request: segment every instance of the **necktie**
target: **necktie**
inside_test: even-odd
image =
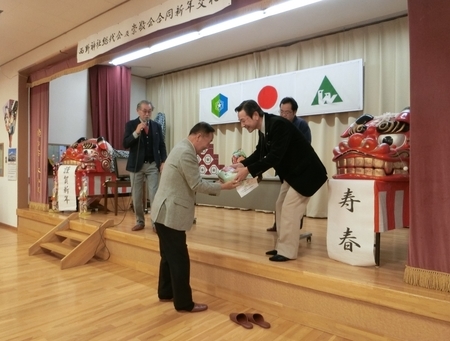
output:
[[[147,136],[149,132],[149,128],[148,123],[147,123],[144,128],[144,130],[146,134]]]

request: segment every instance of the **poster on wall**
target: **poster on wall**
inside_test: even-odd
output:
[[[2,143],[0,143],[0,177],[3,177],[4,175],[4,163],[6,163],[6,158],[4,161],[4,144]]]
[[[8,180],[11,181],[16,181],[17,179],[17,149],[15,148],[9,148],[8,150],[8,154],[7,158],[8,162]]]
[[[237,116],[234,110],[242,101],[250,99],[256,100],[262,110],[266,112],[277,114],[279,109],[279,103],[283,97],[293,97],[298,103],[297,115],[301,116],[338,113],[342,112],[359,111],[363,109],[363,63],[362,59],[355,60],[312,68],[239,82],[201,89],[200,94],[200,111],[199,116],[200,120],[213,124],[221,124],[238,122]]]
[[[13,147],[12,146],[12,140],[15,129],[17,118],[18,106],[18,102],[17,100],[9,99],[3,106],[4,117],[5,127],[8,134],[9,142],[9,148]]]

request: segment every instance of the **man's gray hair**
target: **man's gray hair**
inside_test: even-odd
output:
[[[145,100],[141,100],[137,105],[137,110],[139,110],[140,109],[142,104],[146,104],[149,105],[152,109],[153,112],[154,108],[154,107],[151,101]]]

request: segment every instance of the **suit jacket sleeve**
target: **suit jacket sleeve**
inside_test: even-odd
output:
[[[277,168],[284,156],[292,138],[291,129],[285,125],[292,123],[274,119],[270,126],[266,126],[267,131],[266,134],[266,143],[263,145],[261,138],[254,153],[242,162],[248,169],[250,173],[253,177],[259,176],[271,168]],[[266,147],[267,151],[261,150]],[[263,158],[259,156],[263,154]],[[292,128],[296,129],[293,125]]]
[[[182,169],[182,174],[184,174],[188,186],[192,191],[201,193],[210,194],[219,194],[221,190],[221,185],[217,183],[213,183],[205,180],[200,175],[198,161],[196,155],[186,152],[181,155],[180,165]]]
[[[250,155],[248,157],[241,161],[242,164],[247,167],[247,166],[256,162],[259,160],[260,160],[262,151],[262,143],[261,138],[260,138],[256,147],[255,151]]]
[[[126,123],[123,141],[123,145],[124,149],[128,149],[130,148],[137,143],[138,139],[135,138],[133,134],[138,124],[139,123],[135,120],[131,120]]]
[[[164,170],[161,175],[160,184],[151,208],[151,213],[152,219],[157,222],[165,225],[176,230],[182,230],[186,231],[191,228],[195,213],[195,193],[219,194],[221,190],[220,184],[203,180],[199,171],[197,156],[193,147],[186,138],[174,147],[168,157]]]

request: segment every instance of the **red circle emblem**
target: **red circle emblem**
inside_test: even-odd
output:
[[[272,86],[264,86],[260,91],[258,95],[258,103],[262,109],[269,109],[273,107],[276,104],[278,96],[277,89]]]

